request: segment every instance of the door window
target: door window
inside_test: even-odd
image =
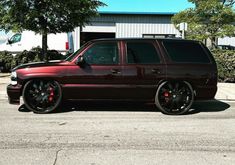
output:
[[[118,64],[119,62],[119,57],[118,46],[116,42],[102,42],[100,43],[96,43],[89,48],[83,55],[84,59],[85,59],[86,63],[90,64],[105,65],[114,64]]]
[[[151,42],[127,42],[127,63],[132,64],[136,63],[139,64],[152,64],[159,63],[160,61],[159,56],[154,46]]]

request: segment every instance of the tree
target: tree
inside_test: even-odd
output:
[[[232,0],[224,0],[220,1],[216,0],[187,0],[190,2],[194,3],[195,7],[194,8],[190,8],[180,12],[174,16],[172,17],[172,21],[176,27],[178,29],[177,25],[182,22],[187,22],[188,24],[188,29],[187,33],[186,38],[190,39],[203,40],[210,39],[212,43],[212,47],[216,47],[216,39],[220,37],[230,36],[235,36],[235,14],[233,9],[232,8],[234,1]]]
[[[33,31],[42,35],[42,53],[44,58],[47,59],[46,55],[47,49],[47,35],[50,33],[57,33],[73,31],[75,27],[82,26],[87,23],[88,23],[91,18],[97,15],[97,7],[105,5],[105,4],[97,0],[1,0],[0,3],[0,29],[20,31],[25,30],[29,30]]]

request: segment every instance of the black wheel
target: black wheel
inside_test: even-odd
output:
[[[156,91],[155,102],[156,105],[163,113],[171,115],[178,115],[185,114],[190,108],[194,100],[194,93],[192,87],[189,83],[185,82],[170,82],[166,81],[159,85],[157,92]]]
[[[62,96],[61,88],[58,82],[54,81],[40,80],[29,80],[25,85],[23,91],[23,99],[26,107],[30,110],[36,113],[42,113],[40,114],[52,112],[53,111],[59,106],[60,102],[61,102]]]

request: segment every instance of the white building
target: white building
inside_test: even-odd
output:
[[[176,13],[153,13],[131,12],[100,12],[100,16],[92,19],[90,24],[83,27],[79,27],[75,29],[74,34],[74,40],[75,50],[79,48],[82,44],[92,39],[103,38],[143,38],[141,37],[150,38],[154,37],[157,38],[180,37],[180,33],[174,26],[171,22],[171,17]]]
[[[218,41],[218,45],[230,45],[235,47],[235,37],[225,37],[223,38],[219,38]]]

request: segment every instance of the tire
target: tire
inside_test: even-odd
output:
[[[166,81],[162,83],[158,87],[155,98],[155,103],[157,107],[162,113],[170,115],[180,115],[185,114],[188,112],[194,101],[194,94],[192,86],[187,82],[183,81],[176,81],[174,82]]]
[[[61,102],[62,97],[62,93],[61,88],[59,83],[55,81],[41,80],[29,80],[25,85],[23,89],[23,98],[25,105],[27,108],[35,113],[43,114],[52,112],[58,107]]]

